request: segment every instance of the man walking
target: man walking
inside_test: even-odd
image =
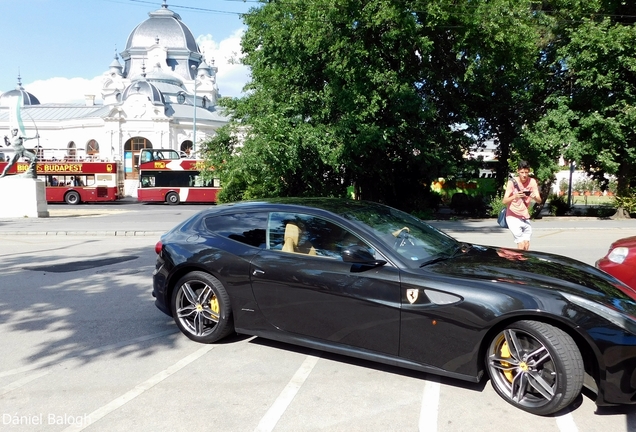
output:
[[[525,250],[529,249],[530,240],[532,232],[532,227],[530,223],[529,205],[533,200],[537,203],[541,203],[541,199],[536,180],[529,176],[530,169],[527,161],[519,161],[517,173],[518,178],[512,178],[508,182],[502,203],[507,206],[506,216],[506,220],[509,229],[513,235],[518,249]]]

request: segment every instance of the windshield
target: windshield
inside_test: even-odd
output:
[[[395,250],[409,265],[420,266],[453,256],[461,247],[460,243],[451,237],[418,219],[404,212],[386,206],[371,206],[367,207],[361,207],[343,214],[346,219],[360,223],[371,229],[383,242],[387,247]]]

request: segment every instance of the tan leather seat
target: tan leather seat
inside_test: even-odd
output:
[[[309,248],[303,247],[299,251],[299,242],[301,238],[301,230],[297,225],[292,223],[288,223],[285,228],[284,241],[282,251],[286,252],[295,253],[302,253],[312,255],[316,255],[316,251],[314,247],[310,245]]]
[[[298,226],[289,222],[285,227],[284,242],[282,250],[286,252],[297,252],[298,243],[300,236],[300,230]]]

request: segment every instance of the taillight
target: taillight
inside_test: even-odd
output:
[[[155,253],[159,255],[162,251],[162,249],[163,245],[161,241],[158,241],[155,246]]]

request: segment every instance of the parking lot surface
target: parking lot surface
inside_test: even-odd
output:
[[[570,410],[551,417],[535,417],[506,404],[494,391],[488,381],[471,384],[237,334],[215,345],[198,345],[179,333],[173,321],[155,308],[150,292],[155,256],[153,248],[161,233],[204,207],[200,206],[148,206],[125,204],[114,206],[49,206],[51,218],[0,220],[0,313],[0,431],[116,431],[121,430],[160,431],[212,430],[231,431],[492,431],[636,431],[636,408],[625,407],[597,409],[590,395],[584,393]],[[636,235],[636,221],[602,221],[591,219],[546,219],[536,222],[531,249],[566,255],[591,264],[604,255],[613,239]],[[490,220],[435,221],[431,223],[463,241],[513,247],[511,235]]]

